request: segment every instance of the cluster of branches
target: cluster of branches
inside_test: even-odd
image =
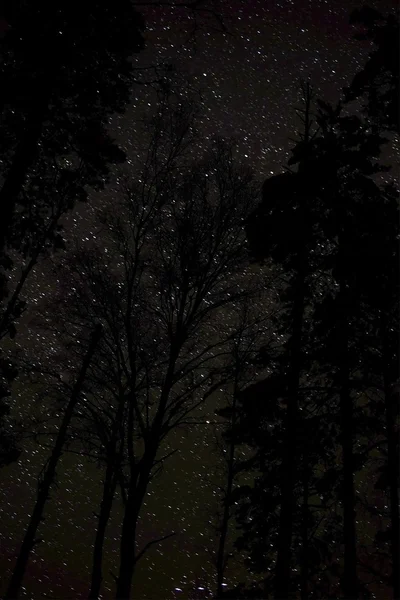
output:
[[[2,91],[1,104],[0,193],[1,214],[0,227],[0,337],[2,344],[0,359],[0,425],[4,431],[4,443],[0,447],[0,464],[7,464],[18,456],[17,440],[10,432],[6,417],[9,410],[6,399],[10,392],[9,387],[17,375],[17,368],[6,352],[7,338],[14,339],[18,321],[27,307],[23,294],[28,280],[39,260],[51,252],[65,247],[62,217],[80,201],[86,201],[90,190],[103,190],[115,166],[125,162],[126,157],[109,132],[109,118],[116,113],[123,113],[130,100],[132,86],[139,82],[159,88],[165,86],[172,67],[166,65],[151,65],[145,68],[133,63],[132,57],[144,48],[145,23],[141,15],[129,0],[105,9],[102,4],[92,0],[83,7],[75,2],[62,2],[50,7],[44,1],[31,6],[22,1],[2,3],[0,15],[0,78]],[[188,12],[197,24],[196,18],[204,14],[218,21],[216,4],[201,1],[182,3],[167,3],[171,10],[177,7]]]
[[[120,564],[116,582],[116,597],[130,597],[135,565],[148,547],[137,550],[136,533],[137,523],[149,484],[160,470],[167,456],[162,453],[162,442],[175,427],[194,422],[193,412],[229,378],[227,358],[233,333],[222,317],[228,308],[251,294],[251,288],[244,287],[239,278],[247,261],[247,245],[244,225],[255,203],[258,192],[252,172],[237,162],[234,142],[215,139],[195,162],[192,157],[198,138],[196,127],[197,104],[180,100],[165,87],[154,117],[144,123],[143,139],[148,139],[148,147],[142,161],[119,178],[120,192],[118,198],[98,212],[100,230],[99,244],[83,244],[64,257],[57,269],[63,269],[58,291],[44,310],[40,326],[43,335],[57,332],[59,350],[53,357],[36,355],[34,364],[27,362],[25,368],[54,378],[53,392],[46,392],[58,414],[63,414],[61,448],[85,455],[103,468],[103,493],[97,515],[90,597],[98,597],[101,591],[103,546],[114,499],[119,489],[125,506],[120,544]],[[6,597],[15,597],[30,551],[35,541],[33,531],[40,525],[38,520],[36,526],[29,529]],[[91,364],[86,367],[79,402],[72,388],[74,370],[85,362],[86,339],[100,328]],[[57,441],[50,456],[60,456],[60,445]]]
[[[143,49],[145,24],[137,6],[145,8],[146,3],[121,2],[107,8],[94,0],[82,6],[75,2],[47,3],[6,2],[2,4],[0,18],[0,76],[2,92],[1,109],[0,190],[1,217],[0,224],[0,338],[2,342],[0,360],[0,467],[19,459],[21,441],[13,429],[7,397],[18,374],[13,343],[17,330],[17,325],[27,306],[22,295],[38,261],[56,250],[65,249],[64,231],[61,223],[63,215],[74,208],[77,201],[86,201],[91,190],[103,190],[116,166],[125,162],[126,156],[110,135],[109,120],[114,113],[123,113],[129,102],[132,86],[138,83],[152,85],[165,96],[171,91],[173,68],[156,65],[144,68],[134,64],[131,57]],[[170,152],[166,161],[163,142],[162,110],[152,124],[154,137],[135,189],[127,190],[133,219],[138,231],[129,260],[138,260],[135,269],[141,270],[139,255],[143,242],[151,228],[157,228],[159,248],[163,246],[162,232],[156,223],[155,215],[167,217],[167,189],[172,190],[176,177],[174,160],[187,150],[189,114],[192,110],[181,105],[174,122],[176,129],[168,131]],[[88,350],[79,365],[72,362],[66,372],[70,387],[57,376],[57,397],[63,396],[65,408],[52,453],[39,483],[38,496],[6,596],[18,597],[31,550],[37,541],[36,534],[56,471],[58,460],[64,449],[77,403],[81,400],[83,383],[95,352],[104,351],[107,337],[99,319],[79,343],[88,342]],[[186,10],[194,23],[192,35],[197,31],[200,21],[207,17],[209,27],[212,19],[223,30],[223,24],[215,2],[157,3],[171,9]],[[228,291],[223,289],[215,291],[213,286],[221,277],[217,265],[221,252],[217,242],[207,260],[215,267],[213,276],[191,301],[198,311],[206,295],[216,292],[210,301],[214,309]],[[227,148],[219,147],[209,159],[209,169],[220,168],[234,159]],[[187,397],[176,397],[174,407],[169,407],[170,427]],[[179,243],[184,244],[191,234],[185,229],[191,217],[181,216],[182,237]],[[205,204],[208,191],[199,179],[186,184],[199,189]],[[222,229],[240,222],[240,207],[235,221],[220,215]],[[152,375],[151,385],[155,385],[155,371],[161,382],[163,365],[161,360]],[[236,188],[230,193],[240,200],[246,191]],[[191,327],[197,327],[202,318],[192,315]],[[243,173],[243,187],[249,186],[250,176]],[[141,199],[136,209],[131,205],[137,193]],[[204,351],[205,361],[214,345],[210,344]],[[116,237],[120,224],[109,225]],[[165,289],[171,291],[176,282],[169,280]],[[172,254],[165,258],[165,266],[177,256]],[[200,240],[196,239],[192,252],[197,253]],[[232,174],[231,185],[240,187]],[[227,274],[231,265],[229,259],[224,268]],[[158,164],[159,156],[164,158],[163,168]],[[186,193],[180,188],[181,202]],[[75,384],[72,369],[77,368]],[[171,252],[178,251],[171,242]]]

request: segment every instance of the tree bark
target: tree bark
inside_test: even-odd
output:
[[[339,298],[339,337],[338,341],[339,359],[340,394],[340,412],[342,456],[343,465],[342,469],[343,479],[342,483],[344,563],[341,585],[343,596],[346,600],[353,600],[359,598],[359,584],[357,574],[357,545],[355,516],[354,459],[353,447],[354,427],[354,407],[350,389],[349,372],[349,316],[350,299],[346,280],[342,280],[340,285]]]
[[[40,523],[43,519],[44,508],[49,495],[50,488],[53,483],[59,459],[62,454],[62,450],[65,442],[67,431],[80,395],[87,371],[101,336],[101,326],[97,326],[92,336],[87,353],[83,361],[82,366],[63,417],[57,436],[55,444],[42,480],[39,484],[39,488],[36,503],[27,528],[17,560],[4,600],[14,600],[18,598],[31,551],[35,544],[41,541],[35,539],[36,533]]]
[[[289,367],[284,449],[281,472],[281,506],[278,533],[277,558],[275,572],[274,595],[275,600],[287,600],[290,594],[294,501],[295,473],[297,461],[298,443],[297,437],[298,431],[298,393],[301,369],[302,334],[306,293],[306,277],[308,262],[308,255],[306,247],[307,239],[300,233],[298,242],[300,246],[295,265],[294,302],[292,312],[292,333],[289,345],[290,360]],[[304,147],[304,154],[298,168],[298,176],[304,175],[307,171],[308,148],[311,130],[311,118],[310,111],[313,93],[309,82],[302,84],[304,106],[304,134],[302,140]],[[307,198],[300,196],[302,203],[307,204]],[[307,220],[311,215],[306,215]]]
[[[400,472],[399,443],[399,433],[396,428],[400,405],[399,390],[400,380],[397,349],[393,352],[393,346],[389,341],[389,335],[386,314],[382,314],[381,327],[382,327],[383,349],[384,387],[385,409],[388,461],[388,473],[391,523],[390,540],[392,559],[392,576],[393,596],[394,600],[400,600],[400,503],[399,494]],[[392,342],[397,345],[397,339]]]
[[[102,578],[102,572],[103,552],[106,530],[111,513],[114,498],[118,482],[121,481],[121,492],[124,499],[124,491],[121,480],[122,473],[121,468],[123,457],[123,447],[124,443],[122,429],[124,406],[124,399],[121,395],[114,424],[111,430],[111,438],[107,447],[106,462],[106,471],[103,486],[103,494],[98,517],[98,522],[93,551],[91,585],[88,597],[90,599],[97,599],[100,593]]]
[[[400,469],[398,432],[396,430],[396,424],[399,408],[399,393],[393,390],[394,386],[392,384],[391,389],[385,389],[386,419],[386,423],[388,444],[388,470],[389,482],[390,504],[391,528],[391,536],[392,572],[393,600],[400,600],[400,515],[399,510],[400,506],[399,495],[399,477]]]
[[[275,571],[275,585],[274,596],[275,600],[287,600],[290,596],[290,589],[293,523],[294,501],[294,490],[297,449],[298,391],[301,367],[302,332],[305,300],[305,254],[301,253],[299,260],[294,291],[295,295],[292,313],[292,334],[290,342],[290,364],[285,432],[284,453],[281,471],[281,505],[279,523],[276,566]]]
[[[174,380],[175,365],[182,347],[185,341],[185,335],[179,329],[171,343],[169,362],[162,389],[157,410],[151,428],[145,433],[145,450],[141,459],[136,464],[133,449],[134,408],[133,404],[136,400],[132,398],[130,402],[128,414],[128,431],[127,438],[130,467],[130,478],[122,528],[120,548],[120,566],[117,581],[116,600],[130,600],[132,582],[136,561],[135,543],[137,522],[150,479],[152,470],[159,446],[165,412],[170,393]]]
[[[309,571],[308,556],[309,534],[308,522],[309,506],[309,471],[308,462],[309,458],[307,432],[305,427],[306,423],[304,423],[303,428],[305,435],[303,457],[303,493],[302,516],[302,534],[302,549],[300,585],[301,589],[301,600],[308,600],[308,581]]]
[[[132,581],[136,562],[136,550],[135,546],[136,538],[136,530],[138,518],[149,480],[151,468],[147,470],[143,465],[136,478],[131,478],[122,527],[122,531],[120,547],[120,561],[119,574],[117,580],[116,600],[129,600],[131,596]]]
[[[227,466],[228,470],[227,485],[225,495],[223,502],[223,511],[217,555],[216,567],[217,573],[217,583],[216,598],[223,598],[223,583],[226,566],[226,560],[225,549],[230,517],[230,501],[233,489],[235,456],[235,442],[233,438],[230,442],[229,454]],[[238,381],[236,375],[233,396],[231,426],[232,433],[234,430],[236,422],[236,400],[239,392],[238,387]]]
[[[114,465],[110,462],[107,466],[105,478],[103,486],[103,495],[98,518],[98,523],[93,552],[92,572],[91,579],[91,585],[88,597],[90,599],[96,599],[99,597],[102,580],[102,571],[103,551],[106,529],[110,516],[118,479]]]

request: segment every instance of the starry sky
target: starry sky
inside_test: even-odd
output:
[[[349,84],[355,73],[363,66],[370,48],[369,43],[352,40],[353,30],[348,23],[350,11],[362,5],[355,0],[337,0],[221,1],[220,9],[227,32],[222,31],[210,14],[201,16],[195,38],[187,39],[194,22],[185,8],[172,10],[169,6],[141,7],[147,22],[147,48],[133,60],[138,67],[169,61],[189,75],[202,92],[203,104],[201,135],[204,140],[216,133],[237,137],[241,154],[261,178],[280,171],[289,154],[290,141],[298,124],[293,108],[298,103],[298,78],[309,78],[321,96],[331,102],[337,102],[342,87]],[[152,486],[142,514],[139,536],[141,544],[175,530],[177,534],[161,546],[153,548],[140,563],[135,584],[135,597],[151,600],[180,597],[189,599],[210,597],[209,590],[214,588],[210,551],[215,544],[210,521],[216,508],[215,487],[218,476],[213,426],[201,426],[189,432],[178,432],[171,443],[180,449],[166,465],[163,474]],[[86,593],[95,520],[93,513],[98,506],[101,472],[93,465],[86,465],[79,457],[65,455],[59,475],[59,487],[52,495],[41,534],[44,540],[34,551],[26,583],[27,593],[41,598],[42,592],[58,598],[84,598]],[[0,489],[1,551],[0,561],[1,585],[7,580],[11,558],[21,539],[26,521],[26,513],[33,504],[37,475],[43,463],[45,450],[29,444],[20,463],[3,469]],[[112,118],[111,128],[129,156],[134,156],[138,142],[137,115],[153,102],[152,94],[146,87],[137,85],[133,91],[132,103],[125,115]],[[115,570],[118,556],[120,509],[118,505],[110,525],[104,568],[106,588],[104,598],[112,598],[112,580],[108,570]],[[45,266],[37,271],[31,284],[36,303],[48,293]],[[94,206],[79,209],[70,222],[80,231],[79,223],[83,223]],[[396,8],[395,0],[375,0],[371,5],[385,13]],[[15,402],[29,404],[29,394],[19,389]],[[228,573],[229,583],[233,583],[240,574],[233,565]],[[209,406],[211,418],[214,406]],[[30,331],[33,340],[36,332]]]

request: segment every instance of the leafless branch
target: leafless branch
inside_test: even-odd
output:
[[[176,534],[177,533],[173,532],[171,533],[166,535],[160,538],[155,539],[148,542],[135,558],[135,564],[140,560],[148,549],[155,544],[157,544],[176,535]]]

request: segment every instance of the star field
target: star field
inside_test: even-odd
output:
[[[280,171],[288,159],[290,147],[289,137],[294,137],[298,124],[294,110],[299,98],[299,78],[311,79],[320,96],[334,103],[339,99],[341,88],[351,82],[353,76],[365,64],[370,45],[352,39],[353,30],[348,23],[350,12],[361,4],[354,0],[285,0],[274,2],[237,0],[233,2],[221,2],[220,11],[227,30],[223,31],[212,15],[201,15],[195,37],[190,38],[193,21],[186,9],[140,6],[147,23],[147,48],[133,60],[139,68],[158,63],[173,63],[189,77],[193,87],[201,89],[202,109],[199,149],[215,134],[237,137],[240,154],[254,169],[260,180]],[[210,423],[174,433],[164,449],[177,447],[179,451],[166,463],[162,473],[151,485],[140,520],[139,546],[174,531],[176,535],[149,550],[139,565],[134,583],[136,599],[155,600],[178,597],[188,599],[211,597],[215,587],[211,555],[216,545],[211,523],[217,507],[218,453],[215,445],[214,404],[212,400],[202,410],[202,417]],[[26,583],[26,597],[33,597],[82,598],[86,597],[96,519],[92,513],[98,509],[101,487],[101,470],[79,456],[64,454],[57,487],[52,494],[40,534],[44,541],[33,551]],[[8,578],[12,557],[19,545],[35,496],[37,476],[47,451],[30,440],[19,463],[3,468],[0,495],[1,535],[0,540],[0,593]],[[154,106],[154,94],[147,86],[138,85],[133,89],[132,102],[125,115],[111,118],[110,127],[133,164],[142,144],[136,118]],[[48,338],[37,333],[32,320],[36,310],[53,291],[49,264],[41,264],[36,270],[29,285],[29,295],[33,300],[19,330],[21,341],[27,330],[30,352],[51,352]],[[85,229],[88,241],[97,234],[90,221],[93,211],[119,189],[114,183],[112,189],[95,195],[87,206],[80,206],[66,219],[68,238],[80,237]],[[114,587],[111,572],[116,573],[119,548],[119,532],[122,510],[119,498],[109,526],[104,558],[105,598],[112,598]],[[17,386],[12,408],[19,415],[35,410],[35,393]],[[384,13],[397,6],[393,0],[376,0],[370,3]],[[232,563],[228,570],[228,582],[232,586],[241,576],[240,567]],[[139,77],[152,77],[150,71]]]

